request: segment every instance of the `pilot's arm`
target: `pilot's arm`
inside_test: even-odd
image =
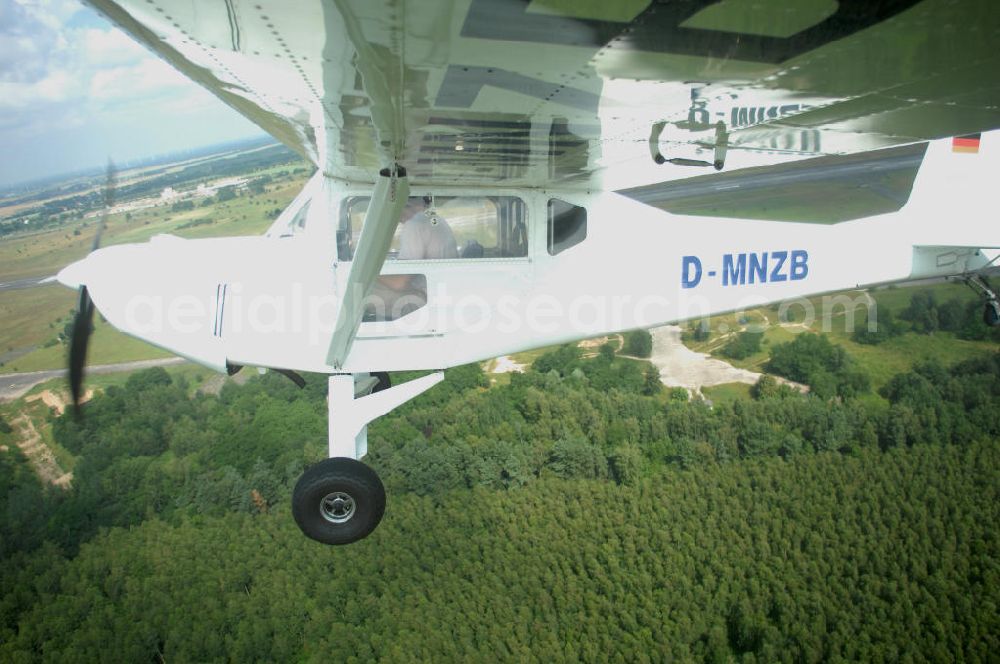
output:
[[[421,231],[426,223],[426,218],[423,213],[419,213],[404,223],[400,232],[399,250],[397,256],[397,260],[421,260],[427,258],[427,249],[424,235]]]

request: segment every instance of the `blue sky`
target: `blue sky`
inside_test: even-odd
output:
[[[104,164],[109,156],[119,162],[262,134],[261,130],[141,46],[94,11],[77,0],[0,0],[0,186]]]

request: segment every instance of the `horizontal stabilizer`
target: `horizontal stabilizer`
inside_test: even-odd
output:
[[[941,139],[930,143],[913,184],[910,196],[903,210],[915,228],[914,245],[989,248],[1000,248],[1000,226],[997,222],[996,198],[997,174],[1000,170],[1000,130],[982,134],[979,138],[965,137]]]

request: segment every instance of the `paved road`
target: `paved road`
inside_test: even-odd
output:
[[[16,399],[22,396],[37,384],[65,376],[66,370],[49,370],[24,373],[0,374],[0,401],[8,401]],[[91,366],[86,369],[89,374],[107,374],[124,372],[159,366],[169,366],[181,364],[187,361],[182,358],[175,357],[163,359],[139,361],[127,363]]]
[[[0,292],[6,291],[23,289],[35,287],[44,284],[42,283],[54,277],[30,277],[32,278],[27,278],[0,283]]]

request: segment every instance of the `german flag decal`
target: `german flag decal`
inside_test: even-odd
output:
[[[967,135],[954,137],[952,146],[953,152],[968,153],[978,153],[980,142],[980,133]]]

